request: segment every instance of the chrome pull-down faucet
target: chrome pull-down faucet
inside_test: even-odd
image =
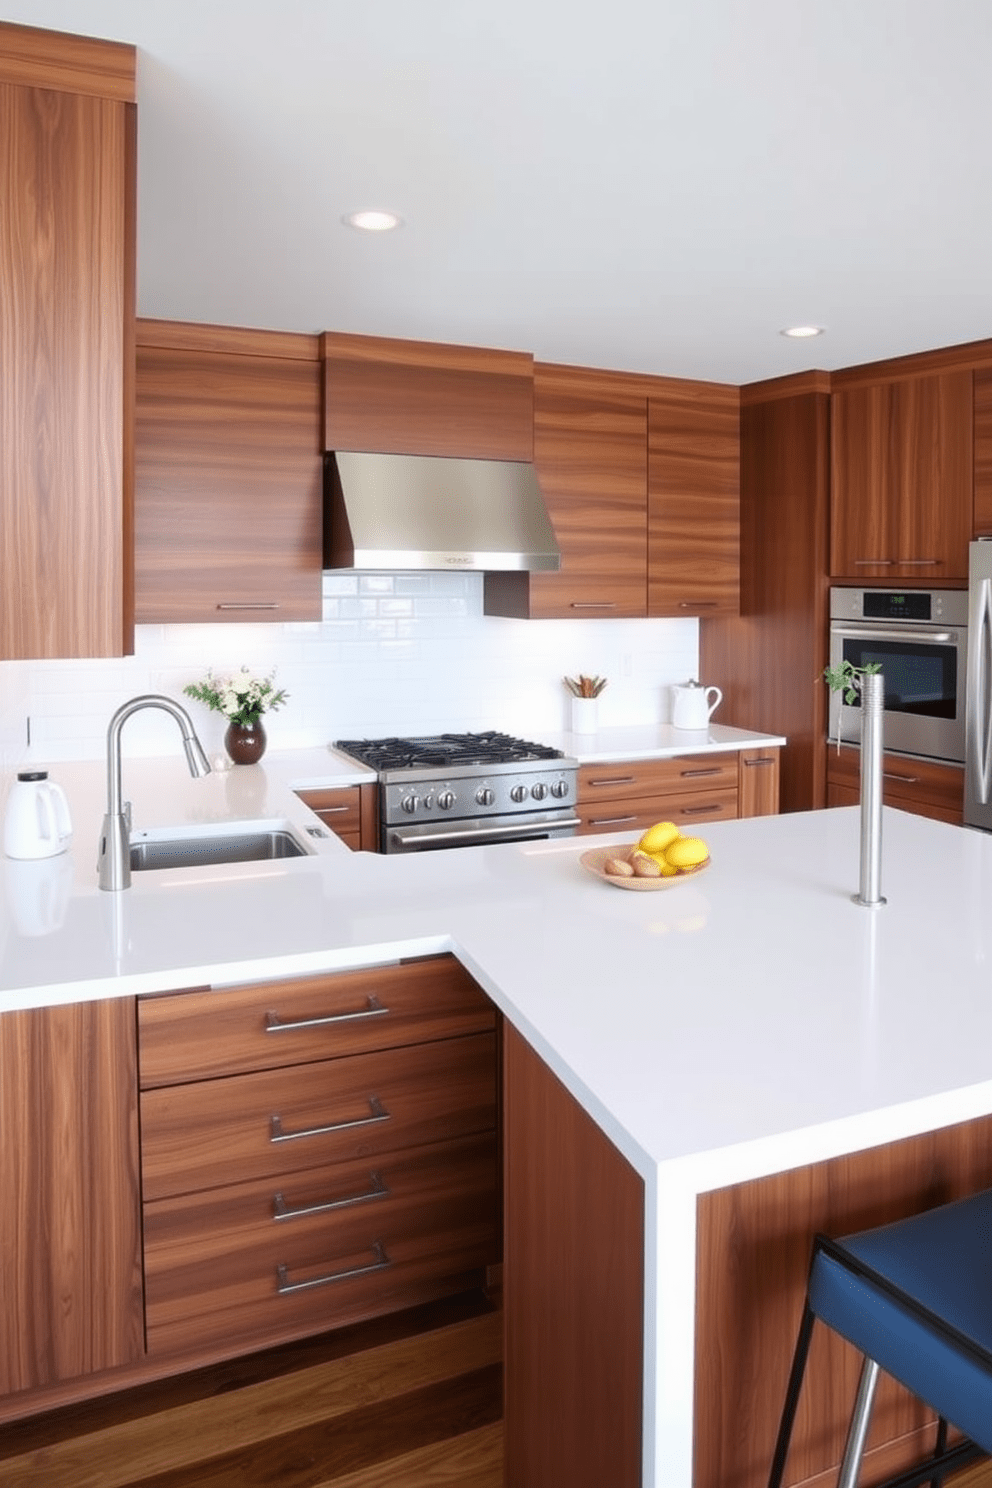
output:
[[[107,809],[103,823],[98,854],[99,887],[103,890],[116,891],[127,889],[131,882],[130,851],[131,802],[122,804],[121,775],[121,732],[123,725],[132,714],[144,708],[157,707],[171,714],[181,729],[184,749],[191,776],[195,778],[210,774],[210,767],[189,715],[183,706],[163,695],[151,694],[135,697],[118,708],[109,723],[107,741]]]

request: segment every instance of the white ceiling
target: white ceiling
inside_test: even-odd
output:
[[[992,0],[0,0],[0,18],[133,42],[139,49],[139,311],[143,315],[310,331],[329,329],[533,350],[541,359],[741,382],[818,366],[826,369],[992,335]],[[365,206],[393,208],[406,222],[394,234],[364,235],[340,225],[342,214]],[[803,321],[827,327],[817,342],[789,343],[778,331]]]

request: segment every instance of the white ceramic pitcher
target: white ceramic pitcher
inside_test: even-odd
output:
[[[68,803],[62,788],[48,780],[47,771],[29,771],[20,772],[10,790],[4,818],[4,852],[7,857],[18,859],[40,859],[55,856],[67,850],[72,834]]]
[[[697,730],[706,729],[713,713],[722,699],[722,690],[715,686],[704,686],[691,679],[687,684],[673,686],[674,705],[673,710],[673,723],[676,728]],[[712,694],[713,701],[709,702]]]

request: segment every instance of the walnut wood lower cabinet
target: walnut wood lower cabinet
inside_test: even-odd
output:
[[[371,783],[366,785],[298,791],[297,795],[309,809],[353,850],[378,851],[377,784]]]
[[[778,812],[779,749],[775,747],[717,754],[708,753],[653,760],[625,761],[579,768],[577,811],[582,823],[579,834],[642,830],[662,819],[672,820],[687,836],[695,825],[718,820]]]
[[[963,821],[963,767],[885,753],[883,760],[883,804],[916,814],[958,825]],[[840,751],[831,745],[827,752],[827,806],[858,805],[860,800],[860,751],[854,746],[842,745]]]
[[[0,1397],[27,1392],[136,1362],[143,1354],[143,1337],[134,998],[7,1012],[0,1016],[0,1290]]]
[[[141,998],[138,1012],[147,1347],[150,1355],[187,1355],[223,1344],[255,1347],[407,1307],[472,1286],[500,1255],[495,1013],[489,1001],[452,957],[276,983]]]

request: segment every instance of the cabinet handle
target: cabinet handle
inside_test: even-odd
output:
[[[700,815],[708,813],[719,813],[724,809],[721,804],[713,803],[703,805],[694,807],[683,807],[680,813],[684,816],[689,816]]]
[[[278,602],[218,602],[216,606],[218,610],[232,611],[255,610],[264,610],[268,611],[277,610],[280,606]]]
[[[273,1201],[273,1218],[277,1221],[299,1218],[344,1208],[389,1195],[389,1189],[383,1182],[378,1172],[370,1172],[371,1187],[368,1191],[345,1198],[321,1202],[312,1205],[292,1206],[287,1205],[281,1192],[275,1193]]]
[[[590,818],[588,825],[590,826],[617,825],[637,821],[637,816],[632,814],[618,817],[606,818]]]
[[[574,609],[614,609],[617,607],[615,602],[573,602],[569,606]]]
[[[371,1249],[376,1258],[372,1264],[327,1274],[323,1276],[296,1282],[290,1281],[288,1267],[282,1263],[277,1264],[277,1295],[286,1295],[312,1289],[335,1282],[350,1279],[382,1270],[391,1266],[392,1262],[385,1252],[381,1242],[377,1241],[372,1244]]]
[[[366,1126],[383,1122],[391,1119],[391,1113],[385,1110],[378,1096],[370,1096],[369,1101],[371,1116],[327,1125],[314,1128],[291,1131],[284,1131],[280,1115],[272,1115],[270,1119],[270,1142],[274,1143],[312,1137]]]
[[[709,767],[707,768],[702,768],[683,770],[680,773],[681,778],[690,778],[714,776],[722,773],[722,767]]]
[[[908,784],[915,784],[919,783],[919,777],[907,776],[892,772],[883,772],[883,778]]]
[[[769,766],[773,765],[775,761],[772,757],[763,757],[761,758],[746,758],[743,762],[746,767],[752,767]]]
[[[325,815],[345,813],[351,809],[350,805],[336,805],[332,806],[324,806],[317,809],[319,814]]]
[[[282,1021],[274,1011],[266,1012],[265,1033],[292,1031],[315,1027],[368,1019],[388,1014],[390,1009],[380,1004],[375,994],[369,994],[366,1008],[358,1011],[339,1013],[292,1021]]]
[[[695,601],[683,601],[679,603],[679,608],[686,609],[715,608],[718,602],[710,600],[697,600]]]
[[[622,777],[605,778],[590,780],[588,783],[591,788],[595,788],[633,784],[636,779],[632,774]]]
[[[867,559],[854,560],[854,566],[893,566],[895,560],[890,559],[872,558]]]
[[[899,558],[895,561],[898,566],[938,566],[942,560],[935,558],[915,559],[903,558]]]

